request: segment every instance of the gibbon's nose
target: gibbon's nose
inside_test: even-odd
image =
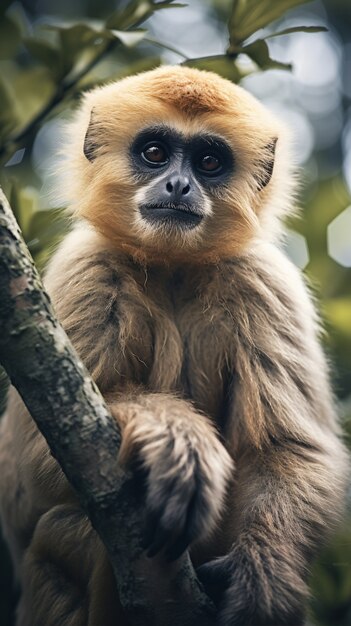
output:
[[[183,200],[190,192],[190,183],[189,178],[185,176],[175,175],[168,180],[166,184],[166,191],[170,202],[171,201],[178,202]]]

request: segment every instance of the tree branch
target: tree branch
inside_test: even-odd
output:
[[[56,318],[6,198],[0,188],[0,327],[0,360],[66,475],[106,548],[113,567],[122,604],[132,626],[198,626],[209,626],[215,624],[213,605],[203,591],[196,577],[188,553],[172,564],[166,563],[162,557],[148,559],[141,547],[141,531],[143,515],[142,496],[137,492],[135,477],[118,466],[117,455],[120,443],[120,433],[117,423],[112,419],[98,390],[81,362]]]

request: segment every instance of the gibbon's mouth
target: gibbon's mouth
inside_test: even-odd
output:
[[[140,206],[140,212],[143,218],[153,224],[165,224],[174,225],[186,228],[193,228],[199,224],[203,218],[203,216],[195,206],[185,204],[161,203],[159,204],[144,204]]]

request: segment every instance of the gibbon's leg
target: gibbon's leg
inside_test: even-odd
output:
[[[341,446],[332,433],[322,433],[319,441],[316,433],[315,444],[291,439],[255,454],[245,454],[237,465],[237,500],[235,504],[238,518],[237,538],[229,554],[199,567],[198,575],[210,592],[218,593],[219,589],[225,590],[220,602],[220,625],[228,626],[302,626],[304,622],[305,607],[308,590],[305,582],[309,563],[315,548],[321,541],[326,530],[341,507],[340,498],[341,492],[340,485],[345,459]]]
[[[162,550],[166,548],[166,557],[172,560],[177,558],[192,541],[201,539],[212,532],[222,512],[227,482],[233,471],[231,458],[219,440],[213,425],[205,416],[198,413],[189,402],[167,394],[142,394],[113,402],[108,400],[109,409],[122,427],[122,443],[119,456],[121,463],[135,462],[141,469],[146,481],[146,525],[144,541],[150,557]]]
[[[16,626],[126,626],[127,624],[122,612],[112,570],[109,566],[104,548],[86,516],[76,505],[57,505],[41,517],[36,527],[31,543],[26,551],[21,569],[21,575],[23,589],[18,609]]]

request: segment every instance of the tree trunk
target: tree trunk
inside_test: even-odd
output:
[[[121,601],[130,622],[133,626],[209,626],[215,624],[213,605],[202,589],[195,575],[188,553],[172,564],[166,563],[162,557],[148,559],[141,548],[141,522],[143,515],[142,495],[138,495],[134,476],[120,468],[116,462],[121,436],[117,423],[111,417],[100,394],[56,318],[52,307],[5,196],[0,188],[0,362],[18,391],[58,462],[77,493],[82,505],[105,546],[114,570]]]

